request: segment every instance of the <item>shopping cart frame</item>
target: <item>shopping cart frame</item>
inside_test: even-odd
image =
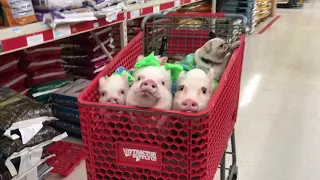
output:
[[[227,142],[233,131],[234,125],[236,121],[238,105],[241,73],[245,42],[244,41],[244,34],[240,35],[241,46],[235,50],[216,90],[207,107],[203,111],[196,113],[180,112],[171,110],[153,109],[146,109],[123,105],[114,105],[98,103],[98,82],[100,78],[106,75],[111,75],[117,67],[122,66],[129,69],[132,68],[138,55],[145,51],[142,44],[144,41],[144,35],[142,31],[128,44],[92,82],[81,94],[78,99],[84,150],[86,154],[86,166],[88,179],[155,179],[208,180],[212,180],[225,151]],[[131,148],[147,151],[154,151],[160,154],[158,162],[151,164],[147,164],[151,162],[142,160],[138,162],[132,161],[131,156],[125,157],[121,149],[125,146]],[[226,14],[191,14],[198,17],[205,15],[205,18],[226,17]],[[157,118],[164,116],[168,118],[165,124],[161,126],[155,125]],[[135,117],[137,121],[133,122],[128,119]],[[200,48],[201,41],[197,46],[192,48]],[[182,15],[185,17],[191,13]],[[203,41],[208,40],[206,36]],[[236,16],[242,19],[242,16]]]

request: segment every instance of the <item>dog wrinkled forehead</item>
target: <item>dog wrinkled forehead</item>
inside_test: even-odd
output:
[[[211,45],[215,48],[220,46],[221,44],[225,44],[226,42],[226,41],[220,38],[216,38],[209,40],[211,41]]]

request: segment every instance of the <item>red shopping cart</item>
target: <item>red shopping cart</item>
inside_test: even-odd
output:
[[[143,30],[133,39],[93,81],[82,93],[78,98],[81,122],[83,144],[86,155],[86,166],[88,179],[94,180],[98,179],[125,180],[137,179],[146,180],[172,180],[176,179],[185,180],[212,180],[221,160],[224,160],[227,142],[233,131],[237,115],[240,85],[240,81],[245,42],[244,32],[246,21],[244,17],[239,15],[189,13],[179,14],[174,13],[165,15],[157,14],[145,18],[142,25]],[[146,54],[153,52],[170,57],[192,53],[206,42],[213,31],[217,37],[225,38],[229,42],[240,40],[241,44],[234,52],[213,96],[205,110],[197,113],[188,113],[158,109],[146,109],[122,105],[109,105],[97,103],[99,78],[105,75],[111,75],[120,65],[128,69],[133,67],[139,54]],[[236,179],[237,169],[234,160],[227,179]],[[156,121],[164,116],[166,120],[160,126]],[[221,163],[221,169],[225,170],[225,163]],[[234,134],[230,140],[234,146]],[[233,146],[233,155],[235,158],[235,150]]]

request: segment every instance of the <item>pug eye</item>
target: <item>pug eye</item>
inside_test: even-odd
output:
[[[184,86],[180,86],[178,90],[179,91],[183,91],[184,90]]]
[[[122,90],[120,90],[120,92],[123,96],[125,93],[125,92],[122,88]]]
[[[207,88],[203,87],[201,89],[203,94],[206,94],[207,92]]]
[[[165,83],[166,82],[162,81],[162,85],[165,85]]]
[[[222,48],[224,44],[222,44],[218,47]]]

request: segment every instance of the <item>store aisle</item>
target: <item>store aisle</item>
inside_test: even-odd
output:
[[[262,35],[254,34],[247,39],[247,43],[243,73],[239,113],[236,131],[239,172],[239,180],[297,180],[320,179],[318,171],[320,167],[320,145],[319,141],[320,127],[320,61],[318,57],[320,44],[320,0],[306,3],[303,9],[278,9],[277,14],[282,16]]]

